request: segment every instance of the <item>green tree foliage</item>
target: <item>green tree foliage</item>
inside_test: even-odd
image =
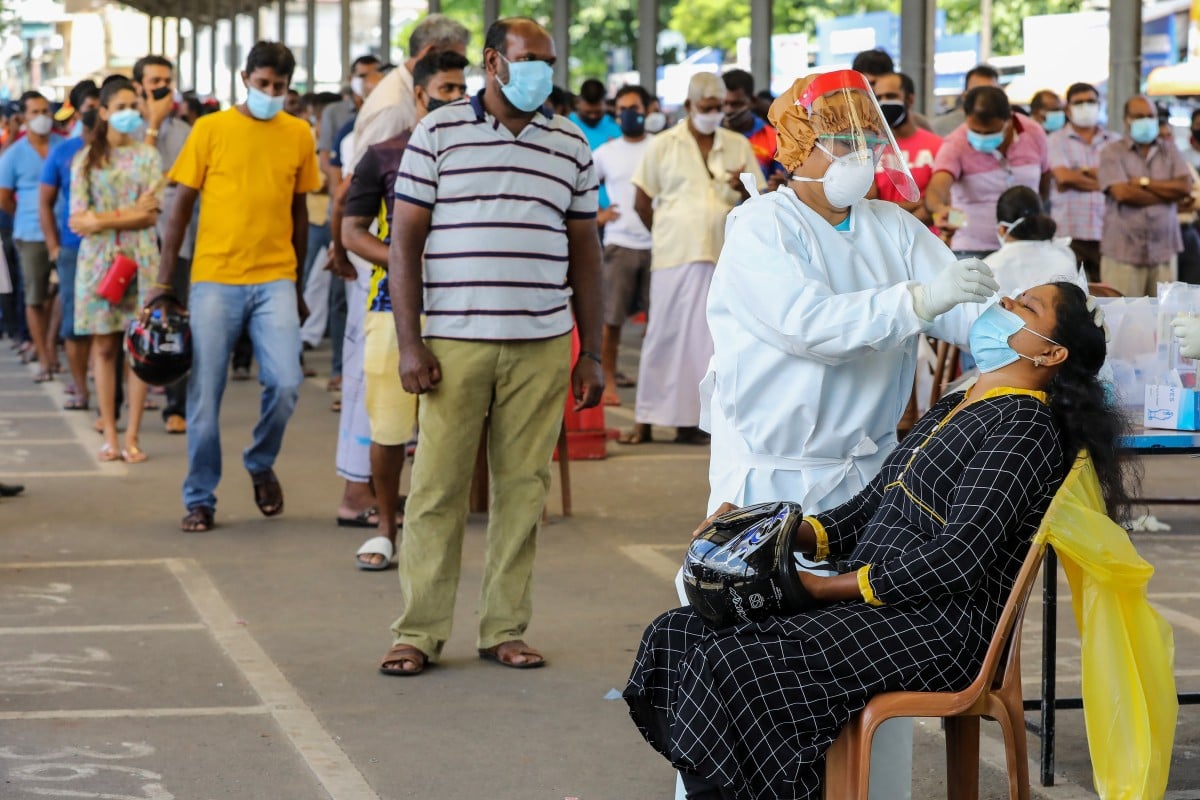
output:
[[[1023,21],[1027,16],[1081,12],[1084,4],[1082,0],[993,0],[992,11],[992,54],[1002,56],[1019,54],[1024,51],[1023,36]],[[939,0],[939,8],[944,9],[947,15],[947,27],[950,33],[979,33],[981,23],[979,0]]]

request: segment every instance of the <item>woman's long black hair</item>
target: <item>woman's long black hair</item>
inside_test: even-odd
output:
[[[1087,309],[1088,297],[1080,287],[1070,282],[1055,282],[1054,286],[1058,289],[1057,322],[1051,338],[1070,352],[1047,388],[1049,404],[1061,431],[1064,457],[1069,469],[1080,449],[1087,449],[1096,471],[1109,515],[1118,521],[1128,518],[1140,478],[1133,460],[1121,457],[1119,440],[1128,433],[1129,423],[1097,376],[1107,356],[1104,330],[1095,324],[1093,312]]]
[[[1025,186],[1015,186],[1008,189],[998,197],[996,214],[998,222],[1005,223],[1020,222],[1006,229],[1007,234],[1018,241],[1044,241],[1052,239],[1057,229],[1057,224],[1053,218],[1046,214],[1038,193]]]

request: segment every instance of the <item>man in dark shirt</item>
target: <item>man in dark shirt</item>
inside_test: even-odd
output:
[[[387,569],[394,554],[397,529],[396,506],[406,446],[415,425],[417,397],[404,391],[399,376],[397,341],[388,289],[387,259],[395,180],[409,135],[408,131],[369,147],[356,167],[345,202],[341,230],[344,247],[373,265],[367,308],[364,362],[367,408],[371,431],[371,466],[379,518],[378,535],[366,542],[355,557],[360,569]],[[418,120],[441,105],[461,99],[466,91],[464,71],[469,61],[454,51],[433,52],[417,62],[413,69],[414,93]],[[378,222],[378,235],[371,233],[372,222]]]

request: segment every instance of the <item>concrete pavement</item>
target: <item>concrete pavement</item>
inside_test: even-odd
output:
[[[341,487],[331,463],[337,424],[321,379],[307,382],[277,469],[286,492],[286,511],[276,519],[259,516],[239,457],[257,413],[257,383],[229,383],[223,418],[225,466],[215,531],[197,536],[178,532],[185,439],[164,434],[157,412],[148,413],[141,444],[151,457],[144,465],[97,465],[90,414],[61,411],[61,382],[37,386],[5,348],[0,356],[0,481],[26,483],[25,497],[0,502],[0,797],[205,798],[456,798],[622,800],[672,797],[672,770],[639,739],[620,701],[605,697],[623,686],[642,627],[675,599],[670,580],[706,498],[707,449],[660,444],[611,448],[608,461],[572,463],[575,517],[560,518],[557,483],[550,492],[551,519],[539,540],[534,622],[528,637],[552,662],[546,669],[519,673],[477,659],[474,628],[485,519],[473,516],[467,533],[455,631],[442,663],[417,679],[386,678],[375,671],[400,603],[395,571],[362,574],[353,568],[353,553],[370,532],[335,528],[333,520]],[[1200,594],[1194,578],[1200,516],[1194,509],[1154,509],[1175,530],[1136,538],[1142,552],[1159,570],[1150,590],[1175,627],[1180,688],[1200,688]],[[1093,797],[1081,712],[1060,712],[1057,786],[1034,794],[1050,798]],[[1169,798],[1200,798],[1200,714],[1181,709]],[[937,721],[922,720],[917,727],[913,797],[944,797],[944,756]],[[1147,464],[1147,485],[1157,492],[1200,492],[1200,461],[1170,457]],[[1059,612],[1060,693],[1078,694],[1078,647],[1064,582]],[[984,724],[983,798],[1007,796],[997,727]],[[1037,692],[1040,609],[1028,616],[1024,641],[1026,695]],[[609,413],[610,426],[630,424],[633,390],[622,390],[626,405]]]

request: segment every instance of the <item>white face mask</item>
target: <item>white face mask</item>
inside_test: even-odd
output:
[[[364,93],[365,89],[365,79],[360,76],[354,76],[350,82],[350,88],[355,95],[361,98],[365,97]]]
[[[1099,104],[1092,102],[1086,102],[1070,105],[1070,118],[1072,123],[1077,126],[1083,128],[1091,128],[1097,125],[1099,117]]]
[[[30,132],[36,135],[41,136],[47,135],[51,130],[53,125],[53,121],[51,117],[46,115],[41,115],[30,118],[27,122],[27,127]]]
[[[823,178],[793,177],[792,181],[822,183],[827,201],[835,208],[847,208],[863,198],[869,190],[875,178],[875,165],[873,156],[869,150],[862,150],[839,157],[834,155],[819,143],[815,145],[832,160]]]
[[[651,112],[645,116],[644,124],[646,132],[655,133],[661,132],[666,127],[666,116],[661,112]]]
[[[1003,234],[998,230],[997,234],[1000,246],[1003,247],[1006,243],[1006,237],[1019,225],[1027,218],[1023,216],[1012,222],[999,222],[998,228],[1003,229]]]
[[[724,114],[720,111],[705,113],[692,112],[690,116],[694,129],[699,133],[703,135],[711,135],[719,128],[724,118]]]

